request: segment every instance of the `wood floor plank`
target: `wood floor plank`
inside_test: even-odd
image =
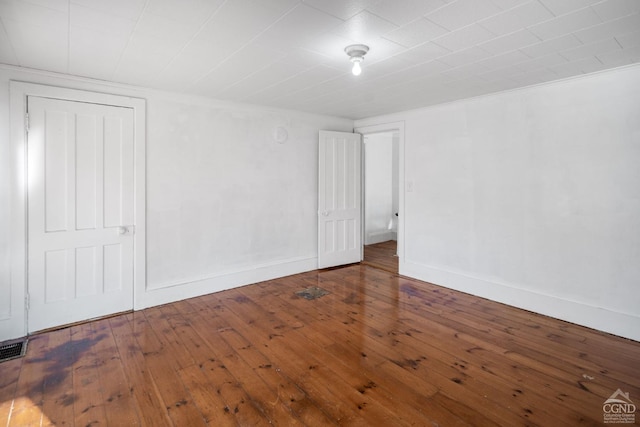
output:
[[[426,347],[418,350],[409,346],[399,346],[387,332],[383,332],[383,328],[390,325],[381,325],[380,330],[368,327],[363,328],[355,318],[353,322],[345,322],[350,326],[345,329],[357,328],[359,337],[364,337],[367,344],[366,353],[370,359],[377,354],[383,354],[381,361],[390,361],[404,369],[408,370],[426,382],[433,385],[442,392],[455,396],[463,396],[467,399],[482,401],[483,407],[498,407],[497,399],[487,400],[488,391],[478,392],[479,387],[470,381],[466,382],[465,387],[461,387],[460,373],[442,361],[425,352]],[[494,418],[494,422],[511,425],[523,422],[522,416],[512,411],[489,411]],[[354,303],[354,299],[349,299],[351,304],[345,304],[344,312],[347,318],[354,310],[348,306]],[[339,307],[341,300],[337,298],[331,301],[319,301],[318,304],[324,303]],[[335,295],[339,295],[338,289],[334,289]],[[374,315],[377,321],[380,317]]]
[[[301,351],[292,348],[283,334],[285,330],[278,320],[267,315],[259,308],[249,303],[244,296],[233,294],[222,303],[230,309],[227,316],[233,319],[232,326],[258,346],[267,347],[274,360],[282,371],[304,390],[309,394],[318,395],[318,400],[323,406],[323,412],[327,413],[339,423],[353,423],[357,425],[370,425],[373,420],[384,420],[390,418],[388,414],[371,404],[371,399],[367,396],[360,396],[355,388],[346,383],[335,372],[321,364],[311,350]],[[366,414],[360,413],[365,409],[369,409]],[[331,398],[337,394],[341,399]],[[332,402],[331,406],[325,403]],[[299,355],[305,357],[295,357]]]
[[[420,346],[431,346],[431,343],[437,343],[442,352],[439,357],[443,359],[452,358],[452,364],[462,371],[462,375],[480,378],[492,382],[494,376],[511,390],[519,395],[526,392],[536,394],[536,390],[544,390],[545,396],[538,396],[538,400],[545,401],[550,393],[555,393],[567,401],[572,403],[572,408],[579,408],[585,411],[597,408],[591,401],[587,406],[583,400],[578,400],[573,392],[578,391],[578,387],[564,383],[553,378],[546,378],[542,381],[539,373],[519,364],[515,364],[503,354],[503,349],[493,348],[491,352],[486,349],[467,342],[454,331],[445,331],[444,337],[450,338],[443,342],[441,333],[436,333],[429,329],[418,330],[410,327],[411,321],[399,320],[401,324],[395,334],[400,340],[404,340],[407,334],[421,342]],[[551,406],[544,402],[543,407]],[[486,348],[486,343],[481,344]],[[411,320],[410,314],[407,320]],[[459,358],[464,356],[464,360]]]
[[[602,364],[605,358],[599,356],[598,363],[588,360],[586,352],[576,351],[571,355],[568,351],[558,348],[556,343],[549,343],[539,339],[532,339],[528,337],[516,337],[499,329],[483,330],[478,330],[476,325],[488,324],[493,325],[493,319],[486,319],[472,318],[468,314],[457,310],[450,312],[439,308],[437,313],[415,302],[405,300],[403,304],[408,308],[405,313],[413,313],[427,318],[436,316],[440,319],[450,319],[448,324],[453,330],[462,331],[471,336],[479,334],[484,336],[479,340],[485,343],[492,343],[502,348],[504,352],[513,352],[539,359],[545,359],[547,364],[554,366],[561,366],[571,374],[580,376],[585,373],[593,375],[603,371],[607,371],[611,380],[610,386],[616,386],[613,382],[632,387],[638,374],[637,369],[621,372],[617,352],[615,366],[609,363],[606,368]],[[419,294],[419,290],[411,288],[410,294],[415,296]],[[382,295],[377,293],[376,298],[385,299]],[[394,297],[389,297],[387,301],[394,301]],[[575,364],[576,360],[580,364]]]
[[[46,377],[47,359],[47,353],[50,349],[49,345],[50,335],[42,335],[31,337],[24,360],[16,388],[15,394],[9,416],[8,426],[39,425],[42,423],[42,408],[44,388],[44,378]]]
[[[342,323],[338,320],[328,317],[314,323],[313,327],[323,333],[307,335],[309,329],[303,327],[298,320],[307,317],[321,305],[307,301],[294,295],[294,289],[288,288],[286,292],[279,290],[274,292],[271,287],[266,287],[258,293],[256,298],[274,309],[278,316],[291,325],[299,325],[297,332],[305,336],[309,341],[313,341],[320,345],[324,351],[343,363],[345,369],[351,369],[357,365],[370,380],[371,384],[375,384],[377,389],[396,397],[396,407],[399,412],[416,415],[421,419],[429,419],[424,410],[431,414],[438,414],[436,419],[445,420],[447,425],[468,425],[459,418],[444,409],[433,405],[428,398],[438,392],[438,388],[418,378],[395,364],[388,364],[385,369],[380,365],[387,360],[384,356],[375,354],[375,350],[363,347],[362,343],[358,343],[359,337],[353,334],[346,328],[341,327]],[[281,281],[275,281],[280,289],[286,285]],[[370,364],[372,360],[378,361]]]
[[[451,312],[442,311],[439,307],[439,311],[432,314],[445,317],[455,317],[455,320],[451,321],[459,321],[466,318],[463,322],[458,324],[457,327],[465,326],[465,324],[469,325],[471,324],[476,325],[487,324],[487,322],[478,321],[478,319],[469,318],[469,314],[461,313],[458,316],[458,311],[449,311]],[[413,303],[407,301],[403,302],[410,308],[412,308],[417,312],[427,312],[431,310],[427,307],[420,307],[415,303],[411,304]],[[527,344],[531,341],[530,337],[526,337],[518,341],[516,337],[511,336],[506,339],[509,341],[518,344],[519,342],[523,342]],[[542,345],[547,345],[550,343],[542,342],[544,343],[538,342],[538,348]],[[410,291],[415,292],[415,289]],[[580,355],[577,352],[576,355]],[[535,343],[535,340],[532,341]],[[493,322],[491,318],[492,324]]]
[[[271,386],[270,396],[274,399],[266,403],[270,405],[281,404],[286,406],[296,418],[301,421],[303,425],[315,424],[322,425],[332,425],[336,423],[322,411],[314,400],[281,371],[274,363],[263,354],[256,350],[255,346],[232,328],[221,331],[221,336],[252,369],[251,373],[259,376],[266,384]]]
[[[343,402],[332,399],[333,391],[325,384],[319,384],[315,382],[306,380],[310,374],[316,374],[309,369],[309,364],[296,358],[295,354],[282,348],[275,343],[270,342],[275,336],[269,333],[265,334],[263,330],[254,328],[255,321],[251,319],[244,319],[238,316],[231,310],[217,296],[210,296],[203,298],[208,304],[208,308],[216,315],[210,318],[217,319],[221,324],[238,331],[242,336],[251,341],[254,346],[269,354],[269,365],[281,375],[288,379],[307,396],[314,396],[313,403],[318,406],[324,418],[328,418],[336,423],[343,423],[351,420],[356,424],[365,425],[364,420],[359,420],[355,411],[350,409],[346,409]],[[233,328],[228,325],[233,324]]]
[[[567,393],[558,393],[558,398],[568,401],[572,400],[570,393],[583,392],[582,395],[583,401],[578,401],[578,407],[582,407],[583,413],[586,411],[591,413],[591,419],[593,423],[593,420],[600,417],[599,408],[601,402],[611,394],[611,388],[604,392],[600,398],[589,393],[585,394],[583,389],[582,390],[574,384],[568,384],[564,388],[557,380],[555,383],[555,387],[567,391]],[[535,379],[547,372],[548,367],[543,367],[539,373],[532,373]],[[545,394],[553,391],[548,389],[549,385],[549,379],[547,378],[544,385],[545,386],[540,389],[545,390]],[[512,365],[509,361],[502,360],[497,364],[500,366],[506,366],[508,367]],[[511,371],[504,378],[509,379],[516,377]],[[572,416],[577,419],[581,419],[584,417],[575,413]],[[505,350],[501,349],[498,351],[494,351],[493,355],[498,354]],[[473,360],[474,357],[471,353],[465,356]],[[480,345],[486,346],[486,342],[480,340],[479,346]],[[479,347],[474,350],[473,354],[478,352],[475,350],[483,350]],[[457,341],[455,340],[446,340],[447,343]],[[554,406],[552,401],[551,403],[544,406]],[[587,402],[584,397],[592,398]],[[530,382],[535,384],[536,380],[530,381]],[[518,390],[522,391],[522,387],[518,387]],[[487,364],[483,365],[483,367],[488,368]],[[497,372],[500,372],[496,369],[493,369]],[[574,404],[570,407],[576,407]],[[458,333],[454,334],[458,337]],[[569,391],[570,388],[574,391]],[[415,335],[419,337],[422,335]]]
[[[364,246],[364,256],[361,264],[366,265],[397,274],[398,272],[398,257],[396,256],[397,250],[397,242],[392,240],[388,241]]]
[[[24,358],[19,358],[0,363],[0,425],[5,426],[7,425],[15,397],[16,397],[16,390]]]
[[[136,327],[140,334],[136,337],[144,355],[145,365],[152,377],[156,389],[165,405],[168,414],[174,425],[179,426],[186,425],[191,426],[206,425],[204,418],[197,407],[193,403],[192,399],[177,371],[185,361],[184,352],[176,352],[176,343],[171,329],[159,315],[159,308],[144,311],[144,318],[140,315],[136,320]],[[155,319],[155,323],[149,321]],[[185,365],[190,366],[195,363]]]
[[[503,316],[495,314],[488,315],[482,310],[477,310],[473,307],[477,302],[470,304],[461,304],[458,299],[450,299],[447,303],[452,309],[452,315],[459,319],[465,319],[470,323],[476,324],[481,323],[490,323],[502,333],[510,335],[514,342],[524,343],[528,346],[534,344],[536,348],[543,349],[547,352],[561,358],[584,361],[582,363],[589,364],[594,369],[598,369],[598,365],[610,356],[610,350],[597,346],[590,349],[589,353],[585,353],[583,339],[572,339],[560,331],[551,333],[547,330],[541,330],[540,324],[531,322],[523,324],[512,319],[506,320]],[[620,378],[627,377],[633,373],[637,373],[637,359],[618,352],[616,356],[617,362],[617,368],[621,370]],[[425,294],[423,290],[415,288],[411,290],[424,298]],[[574,349],[572,354],[566,350],[568,348]],[[541,321],[546,319],[542,316],[537,316]],[[522,311],[513,310],[516,314]],[[558,324],[563,322],[554,321]]]
[[[443,304],[466,313],[487,314],[483,318],[493,323],[501,323],[506,330],[518,327],[526,332],[528,336],[538,336],[553,340],[563,339],[563,344],[572,347],[589,346],[590,352],[603,355],[606,359],[612,349],[616,349],[616,356],[619,363],[625,360],[631,365],[640,357],[640,350],[628,345],[625,339],[617,339],[611,340],[612,335],[530,312],[498,303],[487,304],[487,300],[482,298],[440,287],[426,283],[420,282],[424,291]],[[370,269],[366,272],[375,288],[378,283],[386,283],[392,277],[388,273]],[[394,277],[391,283],[397,288],[408,285],[408,289],[404,290],[410,292],[416,289],[411,286],[412,280],[405,280],[401,277]],[[459,299],[465,302],[460,306],[455,302]]]
[[[70,329],[53,331],[50,335],[49,345],[53,347],[47,354],[48,361],[47,374],[43,379],[43,401],[42,410],[44,419],[49,421],[53,425],[58,425],[64,420],[75,417],[75,401],[78,394],[73,392],[74,388],[74,365],[83,356],[82,349],[76,349],[72,339]]]
[[[342,425],[357,426],[388,425],[495,426],[602,425],[602,403],[619,387],[636,402],[640,394],[640,343],[627,340],[367,266],[353,265],[347,267],[304,273],[32,336],[26,357],[0,364],[0,425],[134,425],[149,426]],[[308,301],[294,293],[310,286],[325,288],[330,294]]]
[[[235,366],[238,362],[236,353],[228,350],[223,340],[216,339],[214,344],[209,343],[208,338],[211,334],[211,322],[206,323],[193,315],[187,325],[175,307],[164,307],[166,317],[173,320],[172,327],[176,329],[176,333],[182,337],[186,345],[190,345],[193,356],[201,370],[202,374],[211,378],[211,383],[217,384],[216,389],[225,404],[217,409],[221,412],[231,414],[240,425],[267,425],[267,417],[262,406],[247,394],[247,386],[241,381],[246,380],[246,374],[239,378],[235,377],[232,372],[233,368],[242,372],[248,368]]]
[[[238,423],[234,413],[230,410],[228,405],[223,399],[217,388],[217,381],[212,377],[199,365],[194,365],[180,369],[178,373],[183,382],[190,392],[195,404],[199,409],[208,425],[218,427],[233,426],[237,426]]]
[[[469,336],[477,336],[477,342],[490,343],[503,349],[503,351],[516,352],[520,350],[525,354],[530,354],[534,357],[537,356],[545,358],[549,357],[547,349],[550,345],[543,341],[526,337],[517,338],[498,330],[492,330],[491,334],[486,330],[471,328],[471,324],[478,325],[493,325],[492,319],[470,319],[459,321],[465,317],[464,315],[456,316],[457,311],[448,313],[439,306],[438,311],[434,311],[429,307],[405,301],[402,302],[409,309],[404,313],[414,313],[427,319],[433,320],[436,325],[447,323],[450,327],[459,331],[465,330],[464,334],[469,334]],[[573,358],[565,363],[565,356],[563,351],[556,351],[553,355],[557,358],[549,358],[548,363],[551,365],[556,365],[566,367],[572,367],[583,372],[586,368],[583,359],[584,354],[578,353],[573,353]],[[576,366],[573,362],[580,361],[580,365]],[[599,369],[592,364],[591,369]],[[625,341],[617,338],[616,342]],[[549,319],[542,316],[537,316],[544,319]],[[531,353],[533,348],[536,353]],[[417,292],[412,289],[412,293]]]
[[[137,426],[141,424],[129,383],[122,365],[122,360],[118,351],[108,319],[101,319],[92,324],[95,335],[101,337],[94,346],[97,367],[100,380],[100,385],[104,401],[104,407],[108,425]]]
[[[143,351],[138,342],[146,337],[143,333],[134,329],[132,315],[123,315],[108,319],[125,375],[128,379],[129,388],[134,400],[142,425],[150,427],[174,425],[169,417],[166,406],[160,396],[151,373],[147,367]]]
[[[83,391],[74,395],[74,413],[75,423],[79,425],[106,424],[107,420],[104,405],[105,398],[102,393],[97,365],[97,359],[92,347],[92,345],[95,341],[94,331],[91,322],[70,327],[72,351],[76,353],[72,356],[75,362],[72,367],[73,373],[73,389]]]
[[[369,374],[361,370],[358,375],[354,375],[353,370],[346,367],[340,358],[319,348],[311,351],[317,362],[313,362],[314,369],[327,368],[350,387],[350,392],[354,389],[361,394],[360,398],[364,402],[356,404],[361,411],[365,410],[359,406],[370,405],[375,405],[376,409],[387,409],[390,415],[382,411],[374,416],[379,420],[386,418],[395,425],[412,424],[417,419],[425,419],[424,414],[419,413],[419,410],[393,398],[383,387],[379,387]],[[304,328],[295,328],[283,333],[282,341],[293,347],[299,343],[306,348],[313,348],[316,343],[315,334],[307,338],[300,331]],[[281,323],[288,323],[285,319],[280,318],[285,312],[279,311],[271,315]],[[244,304],[248,304],[253,301],[240,289],[238,293],[244,296]],[[259,306],[254,301],[253,312],[259,310]]]
[[[268,404],[274,404],[280,401],[287,406],[292,413],[306,424],[315,423],[322,425],[329,425],[334,423],[318,407],[308,395],[281,372],[277,365],[251,343],[231,327],[227,320],[211,310],[205,305],[199,305],[199,318],[202,322],[205,330],[201,334],[206,335],[206,329],[211,330],[212,327],[219,332],[219,336],[248,364],[252,371],[250,375],[258,375],[266,384],[271,386],[271,400]],[[176,306],[181,307],[185,305],[196,305],[198,301],[192,300],[191,304],[184,302]],[[221,305],[216,307],[221,310]]]
[[[196,363],[189,349],[182,341],[170,323],[167,314],[163,312],[163,307],[153,307],[144,311],[147,323],[155,332],[155,339],[158,341],[154,347],[156,353],[161,352],[171,356],[166,360],[172,363],[175,370],[189,366]],[[145,345],[149,343],[150,340],[154,339],[154,335],[150,334]],[[151,352],[152,348],[148,347]]]
[[[593,401],[591,407],[592,410],[598,407],[600,405],[594,404],[593,405]],[[609,390],[609,394],[611,393]],[[507,365],[509,365],[508,362]]]
[[[393,335],[397,335],[396,342],[398,338],[399,340],[408,339],[413,334],[406,335],[402,333],[396,333],[392,331]],[[503,401],[507,402],[507,398],[512,397],[507,395],[500,396],[500,393],[494,393],[498,395],[495,398],[498,402]],[[481,380],[483,376],[486,377],[485,372],[480,370],[479,373],[474,376]],[[466,372],[460,372],[459,376],[461,379],[468,375]],[[448,357],[444,354],[435,357],[444,360]],[[574,418],[579,419],[583,418],[579,414],[573,413]],[[529,399],[528,406],[531,406],[531,403],[535,403],[535,399]],[[463,366],[456,361],[452,361],[452,367],[455,363],[456,366]],[[553,402],[550,404],[543,405],[540,407],[544,408],[547,406],[553,406]],[[429,348],[428,342],[425,342],[423,348]],[[528,412],[522,414],[530,417],[533,415]],[[591,409],[595,409],[599,406],[596,404],[591,406]],[[522,408],[530,411],[531,411],[531,408]],[[497,382],[490,379],[489,382]],[[384,311],[382,308],[379,314]],[[545,412],[545,409],[542,409],[542,412]],[[462,357],[469,357],[469,355],[465,355],[467,356]],[[395,345],[397,348],[397,341]],[[464,351],[461,353],[464,355]],[[452,354],[456,354],[453,351]],[[469,364],[465,363],[465,366]],[[509,384],[503,384],[504,386]],[[537,414],[540,411],[536,411]],[[420,335],[415,334],[419,337]],[[498,389],[496,392],[500,391]],[[507,390],[509,389],[507,386]],[[571,411],[567,412],[570,413]]]
[[[327,347],[321,344],[324,334],[303,327],[298,320],[299,316],[292,308],[280,305],[267,295],[261,295],[259,299],[262,303],[266,303],[271,307],[275,308],[275,316],[283,322],[292,326],[292,333],[306,339],[303,345],[311,347],[318,344],[320,348],[314,354],[318,360],[328,366],[332,366],[334,370],[345,378],[352,369],[353,365],[347,362],[354,359],[347,359],[344,354],[334,351],[327,351]],[[350,384],[359,384],[356,389],[362,394],[369,393],[378,404],[385,407],[392,406],[398,412],[403,413],[403,417],[422,419],[426,417],[420,411],[419,406],[408,405],[406,401],[395,399],[395,393],[387,387],[387,383],[383,383],[383,379],[376,370],[361,369],[361,374],[365,377],[366,384],[359,378],[351,377]],[[339,328],[330,333],[334,340],[342,341]],[[430,388],[424,388],[419,396],[424,397],[428,395]],[[438,390],[432,389],[431,394]],[[245,291],[244,295],[249,298]]]

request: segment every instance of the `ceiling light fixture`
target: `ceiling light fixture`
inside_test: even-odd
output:
[[[360,75],[362,70],[360,64],[364,59],[364,57],[369,50],[368,46],[361,44],[348,45],[344,50],[346,54],[350,57],[350,60],[353,64],[352,73],[356,76]]]

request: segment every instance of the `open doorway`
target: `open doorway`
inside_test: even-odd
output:
[[[398,245],[398,231],[400,204],[399,166],[400,132],[397,128],[363,134],[363,241],[364,245],[363,258],[363,264],[373,266],[397,274],[399,270]]]

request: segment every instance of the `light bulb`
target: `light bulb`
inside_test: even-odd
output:
[[[353,64],[352,72],[354,76],[358,76],[361,74],[362,70],[359,61],[354,61],[354,66]]]
[[[350,61],[353,63],[352,72],[354,76],[359,76],[362,70],[360,64],[364,59],[365,54],[369,51],[369,47],[365,45],[360,44],[348,45],[350,46],[345,47],[345,52],[349,57]]]

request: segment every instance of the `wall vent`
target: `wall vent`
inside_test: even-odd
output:
[[[27,344],[27,338],[24,339],[16,340],[0,343],[0,363],[6,361],[24,356],[26,352]]]

